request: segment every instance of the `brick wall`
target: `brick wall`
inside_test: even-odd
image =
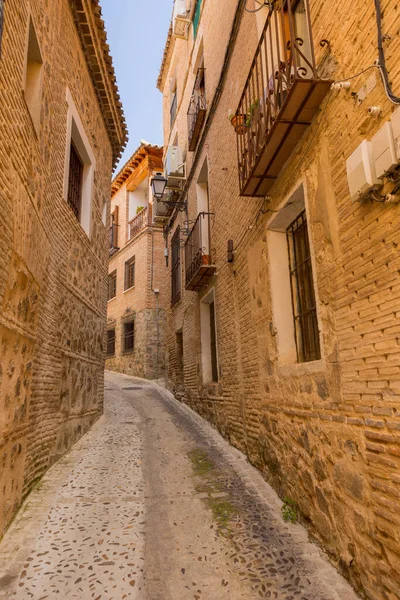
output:
[[[157,379],[165,376],[165,314],[166,298],[165,291],[167,270],[164,254],[165,246],[162,227],[156,225],[151,227],[151,201],[147,208],[147,214],[143,229],[130,238],[128,230],[128,208],[129,198],[126,190],[131,189],[130,180],[136,177],[136,171],[112,198],[111,211],[118,205],[120,245],[120,250],[110,257],[109,266],[109,273],[117,272],[117,286],[116,297],[108,301],[108,329],[115,329],[116,337],[115,355],[107,358],[106,368],[111,370],[149,379]],[[135,326],[135,349],[124,354],[123,345],[123,331],[124,319],[134,318]],[[125,291],[125,263],[134,257],[135,261],[135,285]],[[159,289],[158,300],[154,291]]]
[[[102,213],[107,200],[113,158],[111,145],[75,25],[69,0],[35,1],[30,5],[43,60],[43,89],[38,132],[34,130],[23,92],[23,86],[29,16],[29,1],[7,0],[0,74],[0,357],[0,538],[22,501],[47,468],[85,432],[102,413],[106,300],[107,232],[102,222]],[[65,158],[67,143],[67,87],[69,88],[96,160],[96,169],[92,202],[92,232],[89,240],[63,197]]]
[[[223,92],[197,164],[189,194],[189,218],[196,216],[196,182],[204,161],[208,159],[212,240],[218,272],[209,287],[215,286],[219,369],[219,384],[202,384],[200,329],[200,300],[208,291],[184,293],[181,301],[167,312],[168,384],[191,406],[210,421],[261,470],[282,497],[288,496],[297,503],[306,524],[351,583],[370,600],[396,600],[400,599],[399,456],[400,451],[399,388],[400,377],[398,319],[400,305],[398,205],[350,202],[345,165],[348,157],[363,139],[370,139],[396,108],[386,98],[378,72],[372,69],[354,80],[350,92],[332,93],[279,176],[267,205],[262,206],[260,199],[239,197],[235,133],[226,116],[236,110],[255,51],[262,17],[244,14]],[[282,365],[279,357],[270,282],[270,260],[267,228],[276,211],[302,182],[304,186],[322,342],[322,360],[312,365]],[[377,36],[373,6],[347,1],[335,5],[317,0],[310,1],[317,62],[327,74],[338,80],[355,74],[375,62]],[[186,113],[193,83],[193,58],[200,43],[204,45],[207,102],[213,95],[226,45],[236,4],[226,1],[217,6],[205,0],[199,34],[193,50],[193,39],[176,41],[170,68],[163,78],[165,107],[171,71],[176,69],[181,80],[181,109],[172,133],[165,118],[165,146],[178,135],[180,145],[187,147]],[[396,58],[400,46],[396,33],[400,20],[396,6],[387,0],[383,5],[388,67],[394,90],[400,93],[400,75]],[[353,96],[375,71],[377,85],[360,105]],[[184,361],[184,385],[181,380],[176,333],[183,330]],[[227,239],[233,239],[236,251],[234,264],[227,263]],[[376,120],[367,115],[368,106],[381,105],[382,115]],[[330,53],[318,44],[323,38],[330,41]],[[170,238],[180,220],[179,216],[171,226]],[[267,212],[255,220],[260,206]],[[187,156],[189,172],[194,153]],[[222,11],[224,18],[218,20],[215,10]]]

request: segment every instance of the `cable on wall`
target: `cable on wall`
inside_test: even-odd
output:
[[[271,9],[273,5],[275,0],[265,0],[262,2],[259,0],[255,0],[256,3],[260,5],[258,8],[254,9],[250,9],[246,7],[245,6],[245,11],[252,14],[256,13],[260,11],[264,8],[268,8]]]
[[[393,93],[389,79],[388,70],[387,72],[385,54],[383,46],[383,42],[384,38],[382,31],[382,14],[380,0],[374,0],[375,6],[378,35],[379,67],[385,89],[388,98],[392,103],[396,104],[400,104],[400,98]]]

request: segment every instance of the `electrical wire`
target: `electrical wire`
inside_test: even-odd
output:
[[[333,81],[333,85],[338,83],[342,83],[357,78],[363,74],[371,69],[378,68],[379,70],[380,66],[379,64],[374,64],[367,67],[356,74],[352,76],[338,80]]]
[[[379,62],[378,66],[380,70],[381,75],[384,86],[388,99],[394,104],[400,104],[400,98],[393,93],[389,79],[388,72],[386,67],[386,63],[385,54],[383,46],[382,21],[382,16],[380,0],[374,0],[375,6],[376,16],[378,35],[378,42]]]
[[[263,1],[265,2],[261,2],[258,0],[254,0],[256,1],[256,3],[260,5],[258,8],[254,9],[250,9],[246,7],[245,8],[244,10],[249,13],[252,14],[256,13],[260,11],[264,8],[271,8],[272,4],[273,4],[274,0],[271,1],[271,2],[268,0]]]

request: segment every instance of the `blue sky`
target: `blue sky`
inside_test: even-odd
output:
[[[140,143],[140,139],[144,139],[153,144],[163,144],[162,127],[162,96],[156,87],[156,83],[172,14],[173,0],[101,0],[103,18],[106,25],[108,42],[110,47],[129,132],[129,143],[118,168],[123,165]]]

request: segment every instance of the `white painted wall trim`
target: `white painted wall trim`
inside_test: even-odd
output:
[[[84,164],[82,196],[81,221],[81,225],[88,237],[91,238],[92,228],[92,210],[94,179],[94,175],[96,167],[96,160],[79,114],[68,87],[66,93],[66,99],[68,107],[67,122],[66,150],[65,155],[64,186],[63,197],[67,202],[68,192],[68,179],[70,159],[70,152],[71,140],[73,141]]]

